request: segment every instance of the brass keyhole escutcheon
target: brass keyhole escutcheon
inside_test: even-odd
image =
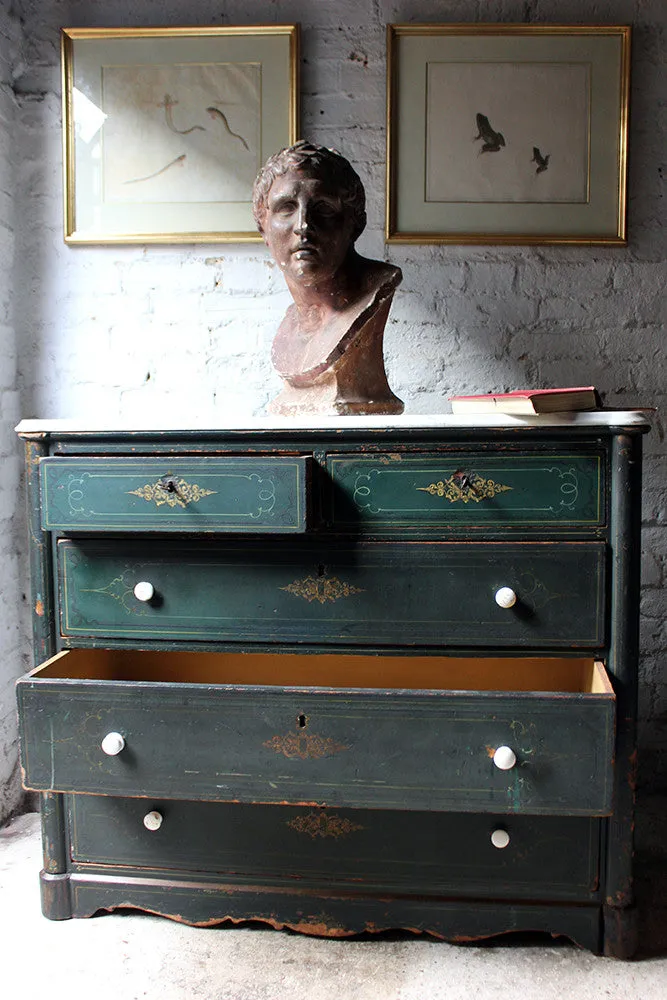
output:
[[[478,477],[473,473],[469,473],[463,470],[456,470],[452,475],[452,479],[461,491],[469,491],[476,495],[477,492],[475,482]]]
[[[176,478],[172,475],[164,475],[158,482],[159,487],[166,492],[171,494],[178,493],[178,484]]]
[[[307,726],[308,720],[307,716],[304,714],[299,714],[297,717],[297,727],[301,729],[305,728]]]

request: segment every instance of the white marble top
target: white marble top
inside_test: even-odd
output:
[[[647,414],[653,411],[603,409],[590,411],[564,411],[546,415],[511,415],[495,413],[484,413],[463,415],[445,414],[431,415],[423,414],[391,416],[281,418],[277,417],[246,417],[228,421],[200,424],[182,421],[171,423],[161,421],[153,425],[119,420],[99,422],[80,419],[24,419],[15,429],[20,434],[57,434],[96,433],[109,434],[126,432],[197,431],[209,433],[229,431],[255,431],[375,429],[426,429],[550,427],[565,427],[584,428],[630,426],[648,428],[650,424]]]

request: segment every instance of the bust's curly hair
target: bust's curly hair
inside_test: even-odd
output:
[[[299,170],[309,175],[324,175],[329,183],[338,190],[344,207],[350,214],[354,223],[352,242],[356,240],[366,227],[365,194],[361,180],[347,159],[333,149],[313,144],[305,140],[300,140],[295,144],[280,151],[269,158],[258,174],[253,187],[253,214],[259,231],[263,234],[263,223],[267,208],[267,199],[271,187],[276,178],[291,170]]]

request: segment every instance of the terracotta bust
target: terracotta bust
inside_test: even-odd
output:
[[[388,385],[383,360],[383,335],[393,295],[402,278],[399,267],[360,256],[353,246],[366,224],[364,186],[348,161],[335,151],[301,141],[271,157],[259,173],[253,190],[253,209],[258,228],[282,272],[294,300],[282,320],[273,343],[272,362],[286,385],[269,407],[271,412],[283,415],[319,414],[400,414],[405,406]]]

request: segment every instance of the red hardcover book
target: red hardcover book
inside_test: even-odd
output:
[[[507,393],[472,395],[461,395],[450,397],[453,413],[495,412],[510,414],[539,414],[573,410],[590,410],[598,408],[601,404],[597,390],[593,386],[527,390],[518,390]]]

